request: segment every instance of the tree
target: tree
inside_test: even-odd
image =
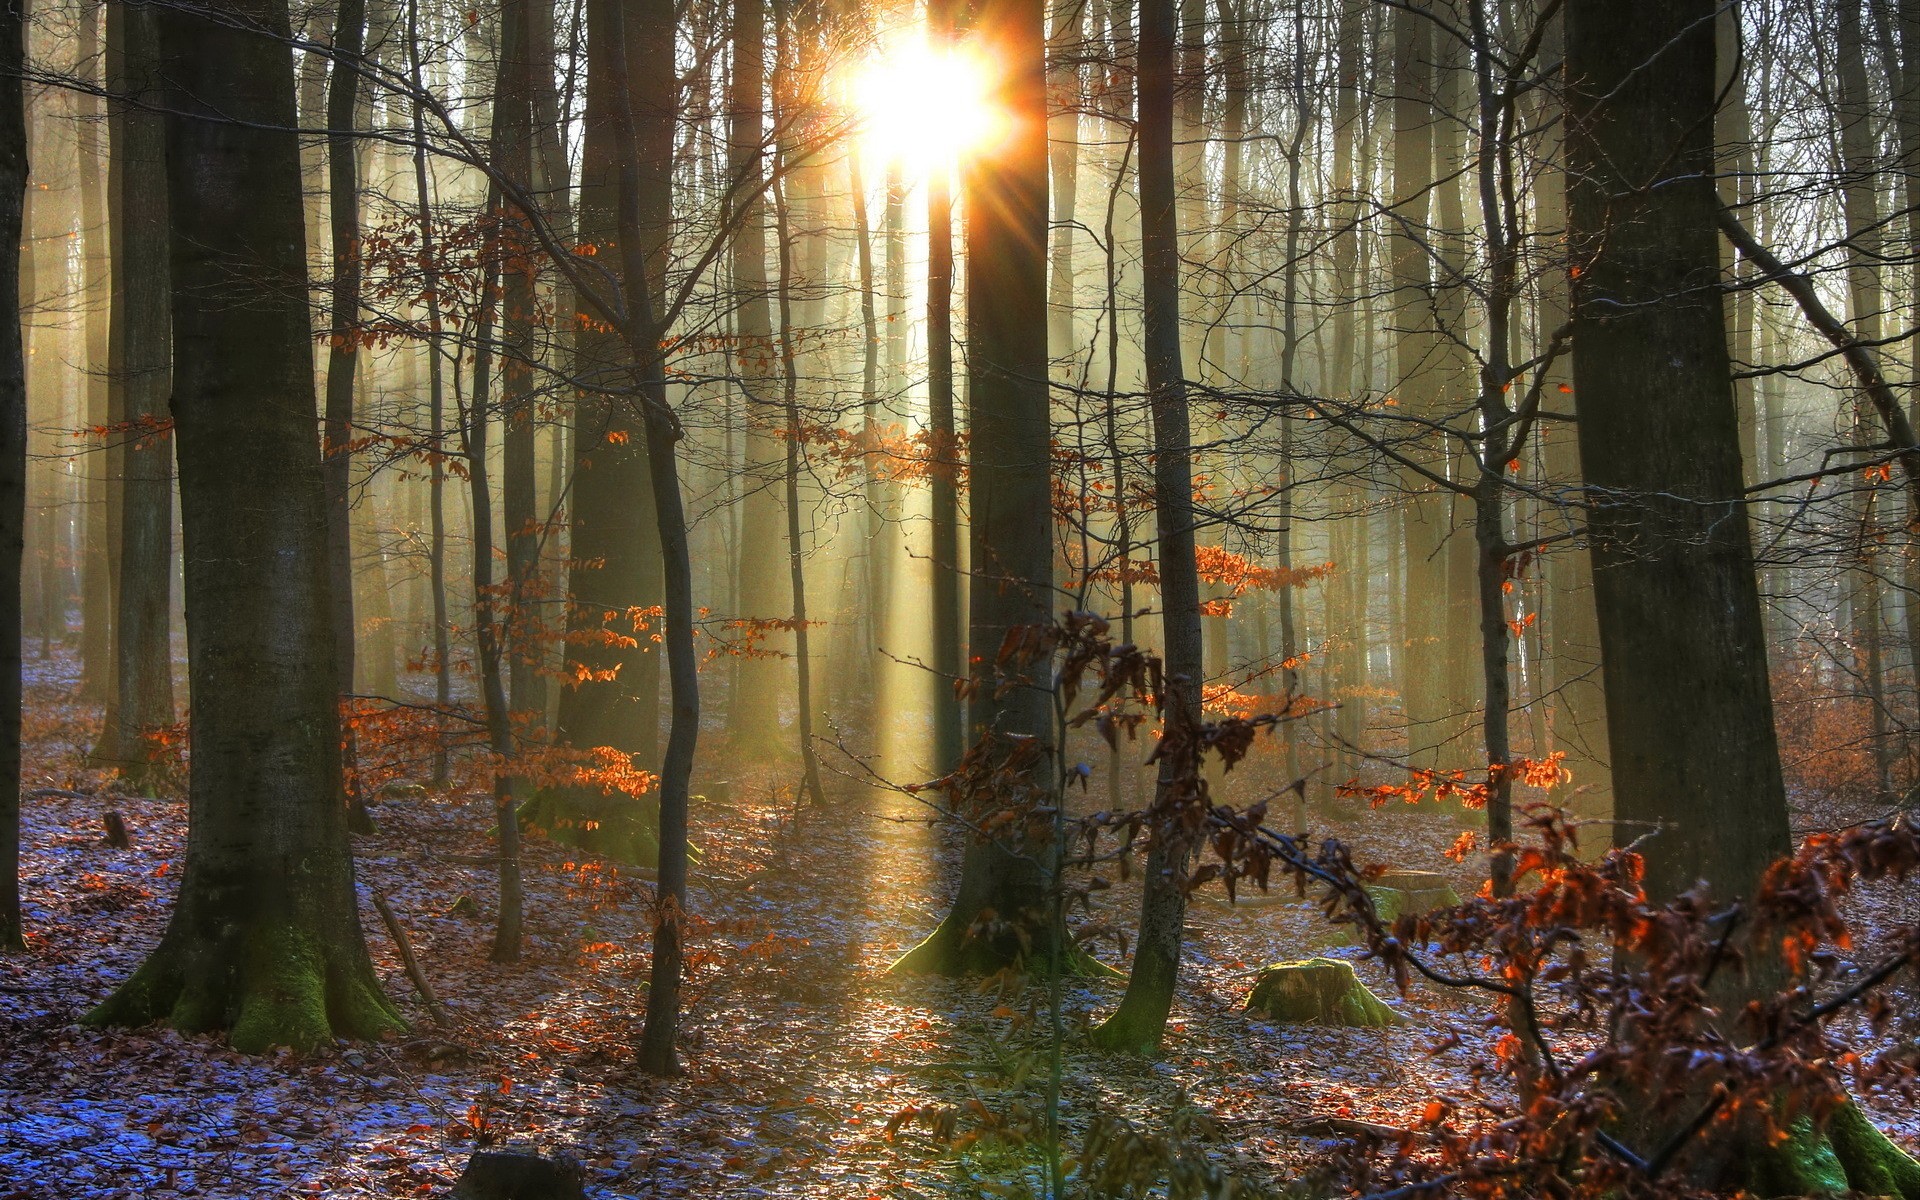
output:
[[[1673,898],[1702,880],[1721,901],[1750,897],[1769,865],[1792,850],[1746,508],[1715,231],[1720,205],[1714,178],[1715,28],[1713,0],[1686,0],[1652,8],[1620,0],[1571,0],[1566,9],[1568,227],[1573,266],[1574,387],[1580,401],[1579,442],[1587,495],[1619,845],[1643,841],[1646,892],[1657,900]],[[1728,1141],[1708,1167],[1737,1181],[1807,1153],[1807,1147]],[[1870,1176],[1883,1145],[1834,1142],[1832,1148],[1858,1190],[1883,1194],[1892,1180]],[[1742,991],[1773,977],[1765,947],[1743,982],[1718,985],[1736,1005]],[[1789,1161],[1794,1193],[1818,1189]]]
[[[1053,597],[1046,272],[1048,174],[1045,91],[1045,4],[1040,0],[985,0],[973,10],[970,32],[981,60],[996,66],[987,96],[1005,131],[994,145],[971,154],[961,167],[967,271],[970,550],[969,637],[974,662],[968,717],[982,752],[1005,755],[1009,739],[1050,748],[1054,722],[1047,680],[1000,682],[993,678],[1001,648],[1022,629],[1049,623]],[[992,972],[1029,953],[1044,961],[1060,931],[1051,916],[1051,846],[976,831],[968,839],[957,897],[945,920],[926,940],[895,963],[895,971],[942,974]],[[1044,779],[1051,771],[1049,749],[1036,773]],[[983,913],[989,914],[991,930],[974,930]]]
[[[1140,9],[1138,75],[1139,185],[1142,220],[1145,356],[1154,434],[1154,489],[1158,534],[1167,698],[1170,725],[1198,723],[1204,672],[1198,572],[1195,555],[1192,450],[1180,338],[1179,253],[1176,224],[1173,134],[1175,0],[1143,0]],[[1144,871],[1141,919],[1131,978],[1119,1008],[1093,1034],[1096,1043],[1119,1050],[1150,1052],[1160,1043],[1177,981],[1186,908],[1187,868],[1195,831],[1168,815],[1186,799],[1172,793],[1188,784],[1179,778],[1172,754],[1160,759],[1150,843]]]
[[[27,394],[20,311],[20,255],[17,251],[0,257],[0,950],[17,949],[24,945],[19,882],[22,680],[21,661],[21,566],[24,543],[27,456]],[[20,247],[28,169],[23,70],[25,58],[25,0],[12,0],[0,9],[0,246]]]
[[[613,746],[650,770],[659,763],[660,656],[652,642],[663,598],[662,553],[642,414],[632,398],[636,382],[624,332],[594,313],[577,336],[577,373],[587,390],[578,399],[575,418],[566,672],[570,679],[561,696],[554,741],[577,750]],[[606,53],[589,59],[579,211],[581,241],[617,261],[621,172],[626,164],[618,127],[628,98],[616,87]],[[625,861],[651,862],[658,850],[653,814],[635,812],[633,800],[587,787],[554,787],[537,794],[522,815],[526,823]],[[587,7],[589,44],[606,47],[614,0],[598,0]],[[664,230],[649,230],[654,245],[663,245]],[[630,44],[626,54],[637,61],[640,51]],[[637,21],[624,25],[632,39]]]
[[[352,525],[350,503],[355,384],[359,358],[361,288],[360,199],[358,168],[357,112],[364,71],[360,61],[366,25],[364,0],[340,0],[332,42],[334,61],[327,104],[327,177],[333,277],[330,300],[329,348],[323,406],[323,443],[327,500],[329,570],[332,593],[337,680],[343,690],[353,688],[358,629],[355,617]],[[371,824],[361,796],[347,795],[351,822],[365,832]],[[349,727],[343,751],[351,768],[357,752],[357,735]]]
[[[141,1024],[161,1018],[186,1031],[228,1030],[235,1048],[316,1047],[337,1036],[373,1036],[404,1024],[373,976],[356,910],[353,867],[340,795],[340,738],[321,455],[316,430],[300,176],[287,8],[278,0],[221,0],[158,13],[159,59],[168,86],[166,131],[174,335],[174,416],[180,461],[193,745],[188,847],[181,885],[166,932],[145,963],[88,1018],[94,1024]]]
[[[159,90],[155,9],[117,1],[107,6],[107,78],[116,98],[110,105],[111,314],[109,320],[109,404],[114,426],[108,434],[119,470],[111,524],[116,565],[112,627],[113,675],[102,732],[91,757],[100,764],[115,767],[137,785],[144,784],[152,757],[146,736],[174,722],[170,620],[173,513],[172,438],[161,422],[169,389],[168,218],[162,117],[152,107]]]

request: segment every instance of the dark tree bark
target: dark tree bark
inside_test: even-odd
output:
[[[665,338],[673,318],[664,305],[671,235],[675,135],[679,112],[679,82],[671,70],[631,71],[630,63],[656,64],[671,60],[676,42],[677,13],[673,0],[629,0],[630,4],[604,3],[603,50],[596,60],[615,100],[610,113],[619,154],[617,228],[625,322],[623,332],[636,386],[629,397],[644,426],[647,466],[663,580],[664,643],[668,664],[671,711],[668,738],[660,769],[659,858],[646,1016],[636,1055],[642,1069],[659,1076],[675,1074],[687,895],[689,788],[700,723],[700,696],[693,626],[692,566],[676,448],[684,433],[667,399]]]
[[[503,627],[513,614],[501,612],[493,574],[493,498],[488,445],[492,402],[494,298],[499,292],[501,242],[496,232],[486,237],[483,251],[485,296],[473,328],[476,342],[472,396],[461,425],[462,453],[467,465],[473,535],[471,570],[474,595],[474,619],[482,700],[489,749],[494,756],[493,791],[499,847],[498,906],[491,962],[517,963],[521,949],[523,905],[519,821],[510,766],[515,750],[503,664]],[[503,45],[511,48],[524,32],[525,6],[511,1],[502,8]],[[496,102],[494,130],[497,150],[501,114],[510,114],[514,101]],[[509,97],[514,89],[511,70],[503,70],[496,95]],[[489,212],[501,212],[498,186],[490,188]]]
[[[1721,206],[1714,179],[1715,0],[1681,0],[1655,7],[1623,0],[1570,0],[1566,8],[1568,231],[1573,260],[1574,378],[1580,404],[1579,443],[1591,510],[1591,540],[1614,783],[1617,844],[1644,840],[1645,888],[1654,899],[1670,899],[1701,880],[1720,903],[1749,896],[1769,864],[1793,848],[1771,705],[1762,614],[1750,545],[1715,227]],[[1694,1169],[1710,1186],[1754,1181],[1797,1152],[1754,1131],[1716,1139]],[[1721,1011],[1732,1011],[1783,974],[1766,946],[1747,946],[1747,969],[1716,984]],[[1880,1148],[1834,1137],[1830,1142],[1850,1180],[1885,1179],[1887,1167],[1860,1160]]]
[[[1598,632],[1594,608],[1592,564],[1586,539],[1545,555],[1544,617],[1551,675],[1549,698],[1553,749],[1565,753],[1561,766],[1568,772],[1573,796],[1561,798],[1583,816],[1602,815],[1611,808],[1611,787]],[[1554,168],[1540,172],[1534,182],[1537,238],[1552,241],[1548,259],[1554,266],[1543,276],[1536,325],[1545,330],[1561,329],[1571,316],[1565,240],[1567,212],[1562,140],[1557,126],[1541,122],[1549,129],[1539,155]],[[1561,487],[1577,487],[1581,478],[1576,429],[1569,423],[1550,421],[1539,424],[1539,451],[1545,475]],[[1572,391],[1571,360],[1563,356],[1550,371],[1548,395],[1557,410],[1579,413],[1580,397]],[[1564,41],[1562,19],[1555,15],[1541,40],[1540,60],[1544,65],[1562,62]],[[1567,532],[1585,523],[1585,511],[1572,505],[1555,517],[1550,533]]]
[[[1620,844],[1661,829],[1645,846],[1648,893],[1670,898],[1704,877],[1722,899],[1746,894],[1767,864],[1790,848],[1742,482],[1715,230],[1718,200],[1713,181],[1714,29],[1712,0],[1691,0],[1653,8],[1617,0],[1573,0],[1566,8],[1568,113],[1569,239],[1576,269],[1573,292],[1575,393],[1580,403],[1579,444],[1591,511],[1592,549]]]
[[[106,192],[101,170],[100,99],[82,93],[75,95],[79,119],[76,126],[82,217],[86,358],[85,423],[92,428],[109,423],[108,368],[110,265]],[[105,454],[93,453],[83,458],[85,515],[81,527],[82,696],[90,702],[105,703],[111,686],[111,634],[113,585],[108,554],[107,494]],[[87,0],[78,13],[78,60],[86,82],[100,83],[103,0]]]
[[[11,0],[0,9],[0,245],[16,248],[16,252],[0,256],[0,952],[24,946],[19,885],[22,672],[21,653],[21,569],[24,545],[27,458],[26,377],[20,315],[20,247],[29,167],[23,81],[26,0]]]
[[[113,202],[112,307],[109,324],[110,404],[117,428],[111,435],[119,465],[114,632],[114,679],[101,735],[91,758],[143,786],[152,760],[146,735],[173,722],[170,631],[173,512],[173,436],[154,427],[164,416],[170,381],[167,229],[168,218],[163,119],[152,107],[160,88],[155,9],[115,2],[108,7],[108,80],[117,99],[108,106],[112,143],[108,180]]]
[[[180,462],[194,753],[185,870],[167,931],[147,962],[89,1017],[94,1024],[142,1024],[160,1018],[188,1031],[227,1029],[236,1048],[316,1047],[336,1036],[373,1036],[403,1024],[373,976],[356,910],[354,875],[340,795],[339,727],[321,454],[316,433],[300,171],[287,10],[279,0],[235,0],[202,8],[171,8],[159,13],[159,54],[167,86],[167,181],[170,201],[175,383],[173,402]]]
[[[597,319],[576,338],[577,371],[592,389],[577,400],[568,609],[567,687],[561,695],[555,741],[575,749],[613,746],[647,769],[659,766],[660,655],[652,642],[664,596],[663,560],[639,381],[624,332]],[[619,262],[618,206],[626,160],[620,132],[628,101],[624,86],[616,83],[608,54],[595,53],[589,64],[579,213],[581,238],[609,265]],[[596,788],[549,788],[536,795],[526,813],[529,824],[553,831],[582,846],[630,861],[651,862],[657,851],[656,817],[625,796],[607,796]],[[656,61],[637,44],[642,24],[613,11],[615,0],[590,0],[587,15],[589,45],[607,47],[616,27],[626,30],[625,53],[630,61]],[[654,241],[664,246],[664,210],[642,224]]]
[[[357,635],[350,497],[355,389],[358,355],[361,272],[357,115],[362,82],[360,66],[365,24],[365,0],[340,0],[333,36],[334,62],[327,101],[327,166],[332,272],[329,348],[323,410],[324,481],[327,495],[328,551],[338,683],[344,691],[353,689]],[[363,800],[348,784],[349,825],[363,833],[373,828]],[[348,770],[355,766],[358,750],[356,733],[348,726],[343,749]]]
[[[1175,0],[1142,0],[1139,10],[1138,109],[1144,351],[1154,435],[1154,480],[1167,695],[1168,721],[1198,722],[1204,674],[1199,588],[1195,551],[1191,437],[1180,341],[1179,250],[1176,225],[1173,132]],[[1144,877],[1140,927],[1131,977],[1119,1008],[1093,1034],[1096,1043],[1114,1049],[1148,1054],[1159,1046],[1177,982],[1186,904],[1186,870],[1193,846],[1191,831],[1178,810],[1185,784],[1170,754],[1161,759]]]
[[[535,393],[537,257],[523,217],[510,205],[495,210],[501,223],[501,372],[502,470],[501,489],[508,585],[504,610],[500,611],[512,709],[535,729],[546,707],[546,682],[538,669],[541,649],[536,633],[541,550],[546,531],[539,509],[536,452],[537,419]],[[531,6],[523,0],[511,0],[500,9],[500,52],[492,130],[492,154],[499,177],[530,195],[534,190],[533,75],[552,69],[534,58]]]
[[[982,675],[968,712],[976,738],[1029,738],[1051,747],[1053,718],[1047,679],[996,688],[991,675],[1009,633],[1051,621],[1053,577],[1046,283],[1048,208],[1045,83],[1045,5],[1042,0],[984,0],[972,12],[972,31],[981,51],[1000,66],[989,100],[1008,124],[996,146],[976,152],[962,165],[968,296],[970,587],[969,640]],[[954,906],[934,934],[894,964],[897,971],[944,974],[992,972],[1025,954],[1044,962],[1056,947],[1050,844],[1001,836],[970,836]],[[974,936],[975,920],[988,908],[998,917],[995,934]],[[1044,787],[1052,784],[1051,748],[1036,771]]]
[[[1439,388],[1430,213],[1433,188],[1433,28],[1423,0],[1388,13],[1393,60],[1391,112],[1393,206],[1388,216],[1392,319],[1395,327],[1392,387],[1400,409],[1416,419],[1439,419]],[[1398,517],[1404,532],[1405,563],[1401,583],[1404,638],[1394,648],[1411,762],[1417,766],[1432,767],[1447,729],[1447,502],[1419,472],[1402,467],[1398,485],[1408,494]],[[1422,438],[1401,451],[1426,466],[1439,469],[1445,450]]]
[[[961,456],[955,422],[952,350],[953,218],[949,165],[938,163],[927,179],[928,237],[927,344],[929,452],[933,462],[930,485],[932,670],[933,772],[943,774],[957,766],[963,750],[964,712],[952,689],[963,677],[962,578],[960,569],[958,483]],[[928,11],[929,34],[938,49],[946,50],[952,37],[951,0],[930,0]]]

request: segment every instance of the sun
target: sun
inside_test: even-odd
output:
[[[863,153],[918,177],[950,164],[973,149],[991,142],[1000,132],[990,94],[989,67],[962,49],[939,50],[920,37],[905,39],[868,62],[854,78],[852,96]]]

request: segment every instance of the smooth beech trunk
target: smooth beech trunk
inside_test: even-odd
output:
[[[583,326],[576,340],[577,373],[589,388],[577,400],[574,446],[566,683],[559,702],[555,741],[575,749],[614,746],[646,770],[660,767],[660,654],[652,638],[660,629],[665,586],[640,381],[624,336],[596,313]],[[589,63],[579,214],[581,239],[610,270],[620,262],[618,211],[624,156],[619,128],[629,100],[606,55],[596,53]],[[631,861],[650,861],[656,853],[656,814],[624,795],[605,795],[598,787],[546,788],[529,804],[529,823],[550,830],[562,824],[573,829],[580,845]],[[625,29],[627,57],[645,62],[636,45],[639,24],[611,10],[620,0],[591,0],[587,14],[589,44],[605,48],[615,28]]]
[[[23,558],[27,460],[26,375],[20,312],[20,254],[0,256],[0,952],[23,946],[19,877],[22,681],[21,660],[21,566]],[[25,5],[17,0],[0,9],[0,115],[0,245],[19,247],[29,167],[22,73],[25,45]]]
[[[136,1025],[163,1018],[184,1031],[228,1030],[235,1048],[319,1047],[337,1036],[374,1036],[403,1024],[373,975],[357,914],[353,869],[340,793],[340,745],[322,462],[315,421],[313,358],[287,9],[278,0],[244,0],[158,13],[160,63],[168,86],[166,132],[174,327],[174,412],[181,472],[193,751],[186,864],[167,932],[143,966],[89,1017],[94,1024]]]
[[[977,675],[985,675],[970,704],[969,722],[977,738],[1031,738],[1051,747],[1054,717],[1044,664],[1039,678],[1011,687],[994,686],[995,660],[1010,632],[1052,620],[1053,559],[1047,330],[1048,163],[1046,138],[1045,7],[1043,0],[984,0],[972,13],[971,33],[984,60],[997,64],[989,98],[1007,124],[995,145],[977,151],[962,165],[967,271],[970,565],[969,637]],[[1045,963],[1056,946],[1051,843],[970,834],[957,895],[948,916],[929,938],[894,964],[897,971],[943,974],[989,973],[1021,959]],[[1036,784],[1051,787],[1051,751],[1038,766]],[[996,916],[991,931],[973,929],[985,910]]]
[[[147,735],[174,722],[171,673],[170,604],[173,516],[173,437],[161,428],[170,386],[168,274],[168,216],[163,119],[151,108],[160,91],[155,9],[114,2],[107,14],[107,76],[118,98],[108,106],[112,144],[108,178],[113,212],[112,307],[109,324],[109,403],[117,427],[109,435],[120,474],[112,533],[118,570],[114,596],[113,677],[102,732],[91,757],[98,764],[115,768],[137,786],[146,785],[153,753]]]
[[[1138,111],[1144,349],[1154,437],[1154,485],[1168,710],[1195,724],[1200,718],[1203,654],[1199,588],[1195,554],[1192,454],[1186,385],[1183,376],[1179,312],[1179,251],[1176,226],[1173,132],[1175,0],[1143,0],[1140,7]],[[1193,847],[1192,833],[1178,811],[1185,785],[1170,754],[1161,758],[1145,869],[1138,941],[1127,989],[1119,1007],[1093,1034],[1095,1042],[1112,1049],[1148,1054],[1159,1046],[1177,982],[1186,906],[1186,871]]]

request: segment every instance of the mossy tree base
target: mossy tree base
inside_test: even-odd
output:
[[[1261,971],[1255,982],[1245,1011],[1283,1024],[1315,1024],[1370,1028],[1404,1024],[1406,1020],[1372,994],[1356,976],[1351,963],[1340,959],[1319,957],[1276,964]]]
[[[308,1052],[329,1044],[336,1038],[373,1038],[407,1029],[406,1023],[381,990],[370,969],[356,930],[340,944],[285,924],[257,922],[227,943],[185,944],[187,940],[172,930],[136,973],[84,1019],[88,1025],[136,1027],[162,1021],[187,1034],[227,1030],[233,1048],[255,1054],[281,1045]]]
[[[1022,937],[1018,930],[990,919],[981,922],[978,911],[965,915],[956,908],[929,936],[888,966],[888,975],[927,975],[947,977],[987,976],[1009,969],[1045,971],[1052,957],[1042,938]],[[1086,978],[1124,978],[1124,974],[1093,957],[1069,940],[1062,955],[1064,975]]]
[[[657,805],[625,796],[550,787],[539,791],[518,810],[522,831],[614,861],[645,867],[658,865],[659,838]]]
[[[1777,1144],[1761,1146],[1740,1157],[1747,1170],[1746,1186],[1761,1195],[1770,1197],[1855,1195],[1920,1200],[1920,1164],[1873,1125],[1851,1100],[1835,1111],[1824,1126],[1816,1127],[1810,1118],[1802,1116],[1790,1126],[1788,1139]]]

